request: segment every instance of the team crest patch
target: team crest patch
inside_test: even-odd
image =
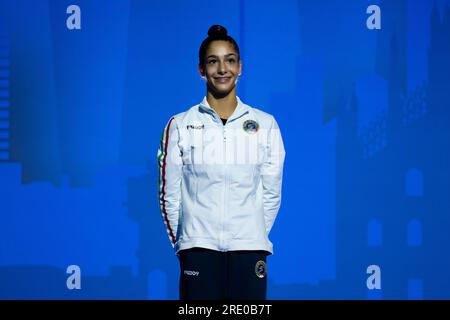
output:
[[[247,120],[243,123],[243,127],[244,131],[245,131],[250,134],[253,134],[257,132],[259,128],[259,124],[256,121],[252,120]]]
[[[255,268],[255,272],[258,278],[264,278],[265,277],[267,273],[267,269],[266,264],[263,260],[260,260],[256,263]]]

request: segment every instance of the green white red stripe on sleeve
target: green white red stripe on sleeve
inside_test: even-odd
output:
[[[168,151],[169,137],[170,127],[174,118],[172,117],[169,121],[165,129],[162,134],[160,144],[158,151],[158,155],[159,177],[158,181],[159,187],[159,202],[161,211],[166,228],[173,247],[175,246],[176,240],[175,236],[168,217],[166,206],[166,197],[165,199],[167,185],[166,178],[167,162],[166,164]]]

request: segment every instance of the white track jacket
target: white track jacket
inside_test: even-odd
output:
[[[168,235],[177,255],[180,250],[197,247],[221,251],[242,250],[263,250],[273,253],[273,246],[268,237],[280,207],[283,166],[285,155],[284,147],[278,124],[272,115],[246,105],[237,97],[238,105],[224,126],[216,111],[210,107],[205,96],[201,103],[171,118],[164,129],[158,151],[159,177],[159,204]]]

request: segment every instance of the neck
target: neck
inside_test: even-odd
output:
[[[216,112],[220,117],[220,118],[227,119],[230,117],[236,108],[238,103],[237,99],[234,88],[228,95],[224,96],[219,96],[215,95],[209,91],[207,93],[207,100],[209,104]]]

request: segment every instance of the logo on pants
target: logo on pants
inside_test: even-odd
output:
[[[263,260],[260,260],[256,263],[255,268],[255,272],[258,278],[264,278],[265,277],[267,273],[267,269],[266,264]]]
[[[184,270],[184,274],[190,276],[197,276],[199,275],[199,271]]]

